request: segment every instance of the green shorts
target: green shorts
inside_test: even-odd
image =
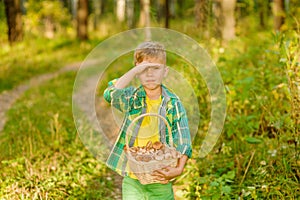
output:
[[[174,200],[174,195],[171,183],[165,184],[156,183],[152,184],[142,185],[138,180],[130,178],[131,177],[124,177],[122,185],[122,199],[125,200]]]

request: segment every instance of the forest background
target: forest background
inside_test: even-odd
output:
[[[194,150],[193,158],[189,160],[183,174],[174,183],[174,187],[176,199],[297,199],[300,195],[299,183],[300,175],[299,144],[300,122],[300,73],[299,68],[300,2],[296,0],[174,0],[54,0],[50,1],[34,0],[0,0],[0,144],[0,199],[120,199],[120,178],[100,162],[95,159],[84,146],[77,134],[72,115],[72,92],[77,68],[91,50],[107,38],[123,31],[141,27],[163,27],[176,30],[189,36],[205,48],[220,71],[226,90],[227,114],[223,132],[213,150],[204,158],[200,159],[197,152],[209,127],[210,113],[209,94],[201,77],[194,75],[196,70],[186,62],[169,53],[171,66],[180,71],[193,87],[196,94],[201,115],[197,137],[194,142]],[[106,74],[107,80],[117,77],[131,67],[133,54],[120,56],[112,65]],[[100,86],[98,95],[99,99],[104,86]],[[128,66],[120,69],[119,65]]]

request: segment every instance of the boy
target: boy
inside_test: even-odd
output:
[[[136,199],[158,199],[163,200],[174,199],[172,185],[169,181],[182,173],[185,164],[192,152],[190,135],[186,113],[178,97],[169,90],[162,84],[162,80],[167,76],[168,72],[166,65],[166,52],[163,45],[156,42],[144,42],[137,47],[134,54],[134,67],[118,79],[109,82],[109,86],[104,92],[104,98],[116,108],[125,114],[125,119],[120,131],[120,134],[107,161],[108,166],[120,174],[124,176],[122,187],[122,193],[123,199],[133,200]],[[181,152],[182,156],[178,159],[178,163],[176,167],[172,167],[168,166],[163,169],[154,171],[152,174],[159,183],[155,183],[146,185],[142,185],[130,171],[124,151],[125,139],[128,127],[131,121],[138,116],[145,113],[157,113],[166,118],[172,130],[173,141],[177,151]],[[146,117],[138,123],[138,128],[134,130],[132,136],[129,136],[129,146],[145,146],[148,141],[160,141],[165,143],[169,141],[165,125],[154,120],[155,117]],[[140,87],[136,89],[127,85],[136,77],[142,82]]]

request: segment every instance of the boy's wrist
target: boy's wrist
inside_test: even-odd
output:
[[[184,167],[180,166],[175,167],[177,168],[179,175],[181,175],[184,169]]]
[[[134,76],[138,75],[139,73],[139,72],[136,66],[135,66],[130,70],[132,71]]]

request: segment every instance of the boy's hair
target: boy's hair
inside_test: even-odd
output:
[[[134,53],[134,63],[140,63],[146,58],[155,58],[159,59],[164,63],[166,63],[166,53],[165,49],[163,45],[157,42],[149,41],[139,44]]]

